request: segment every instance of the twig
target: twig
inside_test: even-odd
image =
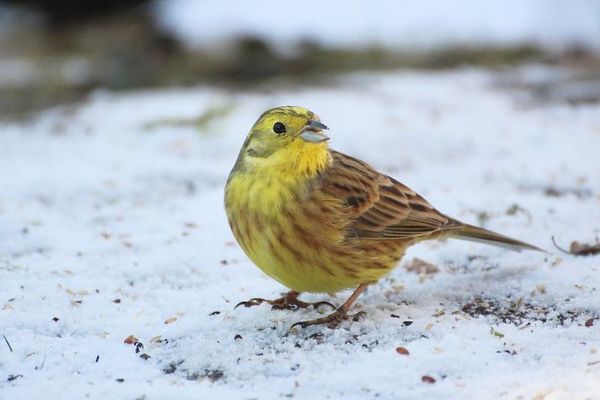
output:
[[[13,353],[13,350],[8,340],[4,334],[3,333],[3,337],[11,353],[12,351]]]
[[[561,247],[556,243],[555,238],[554,236],[551,236],[552,241],[555,247],[562,252],[566,254],[573,255],[573,253],[569,251],[568,251]]]
[[[40,366],[39,367],[37,366],[36,365],[35,370],[39,370],[43,369],[46,359],[46,355],[45,355]]]
[[[562,248],[557,245],[553,236],[552,238],[553,242],[556,247],[563,252],[575,256],[584,256],[595,255],[600,254],[600,243],[597,238],[595,244],[591,244],[581,243],[574,241],[571,243],[569,251]]]

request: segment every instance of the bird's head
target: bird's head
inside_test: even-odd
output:
[[[328,157],[327,137],[322,131],[329,129],[320,120],[318,116],[306,108],[294,106],[286,106],[270,109],[262,114],[253,126],[245,142],[239,157],[247,164],[255,166],[286,166],[292,168],[311,170],[321,168]]]

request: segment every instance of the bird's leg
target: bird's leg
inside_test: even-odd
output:
[[[238,303],[235,308],[242,305],[246,307],[250,307],[262,304],[263,303],[267,303],[271,305],[273,310],[288,310],[295,311],[299,309],[312,307],[316,309],[323,305],[329,306],[333,309],[337,308],[332,304],[325,301],[316,302],[312,303],[300,301],[298,297],[301,293],[294,291],[289,291],[280,298],[273,300],[269,300],[262,298],[253,298],[249,300]]]
[[[342,321],[350,319],[355,321],[365,314],[365,312],[359,312],[355,314],[348,314],[349,309],[356,300],[369,285],[366,283],[361,283],[351,295],[336,311],[329,315],[317,319],[298,322],[292,325],[290,329],[296,326],[300,326],[301,328],[305,328],[308,326],[325,324],[332,329],[336,328]]]

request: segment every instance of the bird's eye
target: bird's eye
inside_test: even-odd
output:
[[[276,122],[273,127],[273,131],[278,134],[281,134],[286,132],[286,128],[284,124],[280,122]]]

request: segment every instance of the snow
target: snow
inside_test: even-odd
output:
[[[496,85],[498,74],[474,69],[441,73],[411,72],[346,76],[330,88],[303,87],[239,93],[205,87],[123,93],[97,92],[83,103],[47,111],[24,123],[2,123],[0,131],[0,330],[13,350],[0,337],[0,399],[57,398],[179,399],[372,398],[391,399],[487,398],[592,399],[600,394],[600,271],[599,256],[577,257],[559,253],[550,242],[552,234],[563,247],[575,240],[592,243],[600,233],[600,165],[597,154],[600,143],[600,116],[597,106],[539,103]],[[335,330],[317,326],[289,332],[293,322],[318,316],[317,311],[273,311],[267,306],[233,309],[236,303],[255,296],[274,298],[285,289],[262,274],[243,254],[228,228],[222,205],[223,185],[249,127],[264,109],[283,104],[303,105],[315,111],[330,128],[331,146],[368,161],[420,192],[440,210],[471,223],[484,222],[487,227],[546,248],[550,253],[515,253],[466,241],[427,242],[412,248],[396,270],[358,299],[354,311],[367,311],[366,317]],[[419,275],[404,268],[417,257],[440,268],[437,273]],[[304,299],[342,302],[348,293],[332,298],[325,294],[302,295]],[[201,125],[188,122],[211,110],[223,111]],[[133,334],[144,345],[139,354],[123,340]],[[476,316],[473,310],[489,303],[488,315]],[[404,346],[410,354],[401,356],[395,348]],[[423,376],[431,376],[436,383],[422,382]]]
[[[293,7],[282,7],[280,1],[260,0],[249,2],[233,2],[218,0],[158,0],[154,13],[161,25],[192,47],[212,47],[215,43],[226,42],[244,35],[257,36],[275,45],[279,50],[286,51],[297,42],[307,39],[332,47],[378,46],[390,48],[419,49],[449,45],[504,45],[535,44],[551,50],[559,50],[574,44],[586,46],[596,50],[600,50],[600,3],[592,0],[578,0],[566,2],[559,0],[509,0],[500,2],[468,0],[446,2],[434,0],[414,1],[397,1],[389,0],[373,2],[364,0],[329,1],[307,0]]]

